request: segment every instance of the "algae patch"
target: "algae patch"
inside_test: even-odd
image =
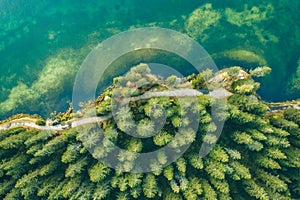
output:
[[[247,50],[241,49],[237,49],[233,50],[230,50],[219,53],[213,55],[211,56],[215,59],[220,59],[224,58],[228,59],[245,63],[257,63],[260,65],[267,65],[267,61],[262,57],[261,56],[256,54],[253,52]]]
[[[300,58],[298,61],[298,65],[297,70],[290,81],[287,88],[287,93],[292,95],[296,95],[298,94],[299,96],[300,92]]]
[[[258,7],[254,6],[252,8],[248,9],[246,5],[245,8],[245,10],[241,12],[238,12],[230,8],[226,8],[225,11],[226,20],[232,24],[239,26],[239,27],[243,25],[252,26],[256,23],[269,19],[270,17],[273,13],[274,8],[273,7],[271,4],[267,4],[266,6],[262,6]]]
[[[212,8],[212,4],[209,3],[204,5],[193,11],[191,15],[190,15],[185,24],[185,28],[187,32],[190,36],[194,38],[199,38],[197,37],[202,36],[203,32],[209,28],[210,28],[217,25],[221,17],[221,13],[219,11],[215,10]]]

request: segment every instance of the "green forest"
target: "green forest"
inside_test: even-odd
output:
[[[272,111],[260,98],[256,92],[259,88],[259,77],[264,76],[271,71],[268,67],[260,67],[246,72],[239,67],[233,67],[222,70],[216,74],[209,70],[183,78],[172,76],[165,79],[152,74],[147,65],[140,65],[132,68],[126,75],[114,78],[113,84],[100,95],[95,102],[85,105],[82,116],[76,113],[70,114],[66,121],[90,115],[89,109],[95,109],[98,117],[105,116],[117,109],[116,116],[103,121],[61,131],[37,130],[26,127],[16,127],[0,131],[0,198],[5,200],[20,199],[32,200],[39,199],[55,199],[86,200],[115,199],[119,200],[136,199],[194,200],[199,199],[212,200],[216,199],[225,200],[233,199],[242,200],[250,199],[271,200],[300,199],[300,110],[292,108],[284,110]],[[107,140],[119,147],[133,153],[151,152],[169,144],[174,152],[190,143],[191,144],[181,157],[163,168],[169,158],[162,151],[151,165],[151,172],[143,173],[130,173],[136,154],[127,154],[121,153],[116,156],[119,161],[115,170],[101,161],[110,156],[115,149]],[[126,106],[120,106],[123,97],[137,97],[148,92],[171,91],[175,89],[190,88],[200,91],[213,89],[223,86],[228,92],[225,110],[222,114],[211,117],[212,108],[218,104],[218,99],[214,99],[209,93],[193,97],[170,97],[160,96],[132,101]],[[199,158],[199,151],[202,143],[213,147],[207,156]],[[214,134],[220,121],[225,121],[220,138]],[[143,137],[138,138],[125,134],[132,130]],[[190,128],[197,118],[197,130]],[[97,132],[100,127],[105,137],[101,138]],[[97,148],[98,142],[107,148]],[[217,82],[218,75],[224,78]],[[177,133],[181,136],[176,138]],[[153,133],[150,138],[149,133]],[[88,151],[92,148],[93,152]]]

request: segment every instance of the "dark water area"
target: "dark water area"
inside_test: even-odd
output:
[[[188,35],[201,44],[211,56],[219,68],[238,65],[246,69],[250,69],[259,66],[266,65],[272,67],[272,73],[266,77],[259,79],[261,86],[259,93],[265,101],[280,101],[300,98],[300,71],[298,63],[300,55],[300,5],[299,1],[241,1],[199,1],[195,0],[185,1],[168,0],[162,1],[121,0],[83,1],[75,0],[49,1],[1,0],[0,6],[0,119],[18,113],[37,113],[43,116],[47,116],[54,110],[61,111],[67,108],[67,102],[71,100],[73,83],[77,72],[88,53],[104,40],[118,33],[131,29],[143,27],[159,27],[168,28]]]

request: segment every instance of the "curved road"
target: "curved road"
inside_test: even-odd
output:
[[[76,120],[71,123],[71,126],[64,125],[50,126],[41,126],[37,125],[33,122],[23,121],[7,123],[3,125],[0,125],[0,130],[4,130],[16,127],[25,126],[23,127],[28,127],[40,130],[47,130],[60,131],[71,128],[77,127],[82,125],[104,121],[112,117],[111,113],[110,115],[99,117],[93,117],[81,119]],[[131,101],[135,101],[144,99],[148,99],[154,97],[188,97],[186,96],[195,97],[204,94],[199,91],[194,89],[178,89],[176,90],[171,91],[153,92],[147,92],[142,95],[135,97],[131,97],[130,99]],[[233,94],[224,89],[217,89],[219,90],[214,90],[209,93],[212,97],[217,98],[225,98]]]

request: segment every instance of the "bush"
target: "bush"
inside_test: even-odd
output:
[[[46,125],[46,121],[43,119],[39,119],[34,123],[37,125],[41,126],[45,126]]]
[[[264,66],[262,67],[258,67],[252,70],[250,70],[250,75],[254,77],[261,77],[265,76],[271,72],[271,68],[269,67]]]

